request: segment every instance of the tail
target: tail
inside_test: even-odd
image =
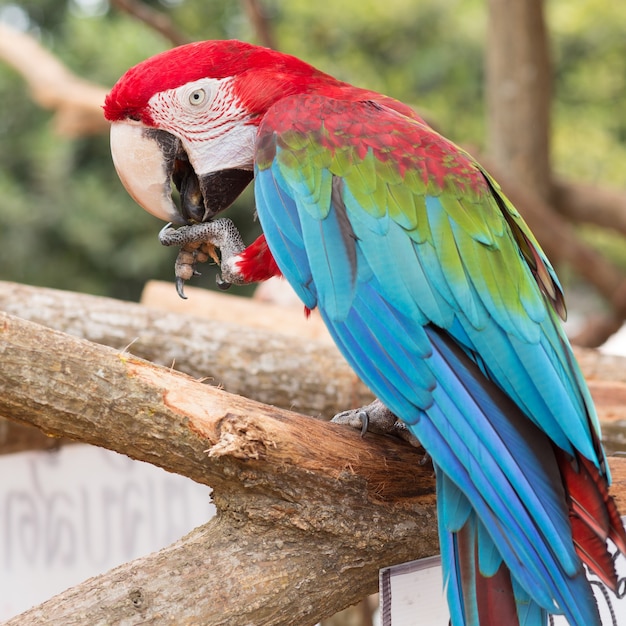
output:
[[[577,553],[582,561],[608,588],[617,593],[618,582],[613,560],[607,549],[607,540],[612,542],[622,554],[626,554],[626,533],[615,503],[608,491],[608,484],[595,465],[579,454],[573,457],[555,447],[557,462],[562,475],[569,506],[569,514],[574,545]]]
[[[458,532],[450,532],[440,527],[441,554],[452,626],[496,626],[500,625],[515,626],[546,626],[548,618],[547,611],[534,602],[526,591],[511,577],[509,569],[502,560],[494,544],[484,526],[475,513],[471,511],[463,527]]]
[[[489,533],[465,497],[440,470],[437,475],[441,550],[452,626],[496,626],[504,624],[514,626],[547,626],[549,610],[535,602],[523,586],[512,577]],[[574,458],[555,447],[555,453],[567,496],[574,547],[580,559],[608,588],[617,593],[618,582],[612,557],[607,548],[607,541],[611,541],[621,552],[626,554],[626,534],[616,506],[608,491],[607,483],[594,464],[578,455]],[[574,586],[575,590],[571,595],[578,595],[579,606],[591,606],[593,611],[584,618],[567,615],[571,625],[582,626],[599,624],[589,586],[582,578],[565,580],[562,584]],[[554,606],[550,612],[560,613]],[[458,531],[449,529],[459,525]]]

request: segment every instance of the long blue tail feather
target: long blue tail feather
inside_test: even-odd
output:
[[[478,626],[482,624],[500,624],[508,626],[547,626],[547,612],[531,599],[528,593],[512,579],[488,533],[468,502],[466,519],[456,532],[450,531],[445,524],[449,501],[465,498],[454,485],[449,484],[445,476],[437,469],[439,508],[447,509],[439,512],[439,524],[442,562],[448,564],[444,578],[452,626]]]

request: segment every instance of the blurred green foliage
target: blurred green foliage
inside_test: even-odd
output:
[[[138,208],[123,190],[112,167],[106,135],[71,140],[55,135],[49,122],[51,114],[35,107],[20,76],[0,63],[0,279],[135,299],[148,278],[172,278],[175,251],[162,248],[155,239],[161,223]],[[339,2],[300,0],[265,0],[264,6],[280,49],[301,57],[339,78],[392,95],[413,104],[453,140],[482,147],[484,134],[483,81],[483,48],[487,36],[485,0],[346,0]],[[604,184],[623,185],[622,169],[626,161],[626,121],[622,115],[626,101],[626,6],[606,0],[548,0],[547,13],[555,60],[554,168],[563,174]],[[0,19],[29,31],[80,76],[109,87],[131,65],[171,45],[143,24],[111,8],[105,0],[25,0],[0,3]],[[174,24],[192,39],[237,38],[259,43],[240,3],[229,0],[153,0],[149,3],[170,16]],[[250,192],[234,206],[235,216],[248,213],[239,223],[249,223],[253,202]],[[213,274],[192,282],[212,286]]]

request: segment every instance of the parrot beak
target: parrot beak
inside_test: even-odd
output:
[[[253,170],[231,168],[199,176],[197,182],[203,200],[204,212],[201,221],[208,221],[229,207],[254,178]],[[180,187],[181,191],[181,200],[185,195]]]
[[[159,132],[168,137],[170,148],[177,139],[162,131],[153,131],[138,124],[119,120],[111,125],[110,142],[113,162],[120,180],[133,199],[148,212],[165,221],[177,224],[183,224],[187,222],[173,201],[171,182],[174,164],[174,159],[167,148],[169,143],[160,140]]]
[[[113,162],[121,182],[134,200],[148,212],[165,221],[175,224],[206,222],[225,209],[240,195],[253,178],[253,171],[244,169],[227,169],[198,176],[191,164],[180,140],[166,131],[147,128],[136,122],[118,121],[111,124],[110,143]],[[180,194],[180,208],[175,204],[172,198],[172,182]]]

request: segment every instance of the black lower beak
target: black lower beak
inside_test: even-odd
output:
[[[190,163],[182,155],[178,155],[175,161],[172,176],[172,180],[180,195],[180,211],[185,221],[195,223],[206,222],[230,206],[234,201],[244,190],[253,179],[253,172],[249,170],[237,169],[230,169],[212,173],[199,177],[195,173]]]
[[[230,206],[252,181],[254,176],[253,171],[240,169],[227,169],[202,176],[199,180],[199,186],[204,202],[204,214],[201,221],[207,221]]]

